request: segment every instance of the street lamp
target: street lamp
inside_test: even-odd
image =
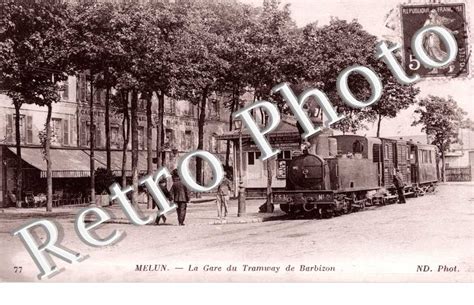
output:
[[[240,120],[234,120],[235,129],[239,131],[239,179],[238,177],[239,182],[238,203],[238,215],[236,216],[240,217],[244,216],[246,212],[246,206],[245,189],[242,177],[243,165],[242,139],[242,121]]]

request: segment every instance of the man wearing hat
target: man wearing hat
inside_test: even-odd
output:
[[[405,185],[403,176],[399,168],[396,168],[395,173],[395,174],[393,177],[393,181],[398,193],[399,204],[405,204],[406,202],[404,191],[404,189]]]

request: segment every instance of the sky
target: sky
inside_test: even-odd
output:
[[[397,0],[281,0],[282,4],[289,3],[293,18],[300,27],[315,21],[320,25],[328,24],[332,16],[347,20],[357,19],[366,31],[381,38],[399,34],[384,26],[387,14],[393,9],[397,9],[398,5],[410,2],[410,0],[403,1]],[[421,90],[419,97],[423,97],[431,94],[446,97],[451,95],[468,114],[467,117],[474,120],[474,104],[472,98],[474,91],[474,82],[472,78],[474,67],[472,58],[471,60],[471,78],[443,80],[422,80],[417,85]],[[382,123],[381,136],[416,135],[422,134],[420,127],[414,127],[410,125],[414,118],[414,112],[415,106],[403,111],[394,119],[385,119]],[[467,2],[467,16],[469,27],[469,46],[472,50],[472,34],[474,30],[473,1],[455,0],[445,0],[441,3],[455,2],[453,3]],[[376,125],[368,123],[369,130],[361,133],[369,136],[374,136],[376,132]],[[244,3],[259,6],[263,3],[263,0],[238,0]],[[421,1],[411,0],[412,4],[423,4],[431,0]]]

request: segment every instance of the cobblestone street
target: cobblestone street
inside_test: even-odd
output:
[[[113,246],[102,248],[89,247],[81,242],[74,231],[74,210],[56,217],[64,230],[64,246],[90,257],[79,264],[70,265],[53,257],[59,268],[66,268],[63,272],[47,281],[60,282],[92,281],[97,282],[142,281],[308,281],[472,281],[474,272],[473,217],[474,192],[471,184],[448,184],[439,186],[436,194],[417,198],[410,198],[407,205],[395,205],[373,208],[343,216],[324,220],[302,219],[293,220],[279,219],[262,222],[267,215],[257,215],[258,206],[263,201],[251,201],[248,208],[249,216],[241,224],[231,223],[236,217],[231,216],[227,224],[210,224],[216,222],[215,203],[211,202],[190,205],[187,218],[189,225],[182,227],[175,226],[175,214],[170,215],[167,225],[139,227],[124,223],[107,223],[97,231],[100,236],[105,236],[115,229],[124,230],[126,234],[125,238]],[[0,216],[1,225],[0,246],[2,250],[0,272],[3,281],[36,281],[38,270],[18,237],[14,237],[9,233],[30,219],[25,215],[2,212]],[[231,201],[231,214],[236,215],[236,201]],[[416,271],[426,265],[432,270],[427,272]],[[14,266],[22,266],[22,273],[14,273]],[[136,271],[138,265],[151,265],[141,271]],[[226,271],[229,265],[235,266],[235,271]],[[295,267],[294,271],[285,270],[290,264]]]

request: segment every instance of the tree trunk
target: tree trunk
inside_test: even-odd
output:
[[[106,166],[108,171],[111,171],[111,150],[110,129],[110,92],[111,88],[107,85],[106,91],[105,106],[105,127],[106,149]]]
[[[236,109],[238,105],[238,96],[236,100],[235,95],[235,91],[233,95],[233,100],[231,106],[231,110],[229,116],[229,131],[232,131],[233,129],[233,114]],[[230,140],[227,140],[226,143],[226,147],[225,164],[226,170],[229,166],[230,152]]]
[[[158,104],[158,116],[156,140],[156,148],[157,154],[156,152],[157,160],[157,169],[158,169],[163,166],[163,165],[165,161],[165,154],[163,153],[164,131],[164,101],[165,97],[164,92],[161,91],[157,92]]]
[[[152,92],[148,97],[147,103],[146,106],[147,128],[147,171],[148,175],[152,175],[153,169],[153,132],[152,109]],[[152,198],[149,193],[148,195],[147,202],[147,208],[151,210],[152,204]]]
[[[48,103],[47,107],[48,109],[46,123],[46,129],[45,150],[45,156],[47,167],[47,197],[46,212],[52,212],[53,187],[52,174],[52,162],[50,154],[51,134],[51,123],[52,109],[52,105]]]
[[[21,103],[19,102],[14,102],[15,110],[15,130],[16,152],[17,157],[16,160],[16,173],[15,177],[16,193],[16,207],[19,208],[23,199],[22,194],[22,180],[23,176],[22,165],[21,140],[20,121],[21,117],[20,113]],[[26,120],[24,123],[26,124]]]
[[[95,152],[94,147],[95,149],[95,130],[96,128],[94,120],[94,116],[93,85],[93,74],[91,71],[90,78],[90,182],[91,194],[91,198],[90,205],[95,204]]]
[[[272,189],[272,165],[274,158],[269,158],[271,159],[267,159],[267,181],[266,198],[267,196],[266,205],[266,213],[273,212]]]
[[[122,156],[122,187],[125,187],[127,183],[127,170],[126,172],[127,164],[127,152],[128,146],[130,139],[130,120],[128,108],[128,92],[122,92],[123,109],[122,132],[123,139]]]
[[[445,182],[446,182],[446,172],[445,155],[445,151],[443,151],[445,150],[441,151],[442,165],[442,181]]]
[[[204,147],[204,131],[206,115],[206,106],[207,102],[208,88],[203,89],[203,90],[199,108],[198,129],[198,145],[197,149],[201,151]],[[200,158],[196,158],[196,182],[202,185],[203,184],[202,159]]]
[[[131,100],[131,118],[132,140],[132,158],[131,162],[132,172],[132,184],[133,190],[132,199],[132,203],[134,206],[138,206],[138,143],[139,145],[138,138],[138,92],[135,90],[133,90]]]
[[[383,117],[381,117],[383,116],[379,114],[378,118],[377,129],[376,137],[380,137],[381,122]]]

